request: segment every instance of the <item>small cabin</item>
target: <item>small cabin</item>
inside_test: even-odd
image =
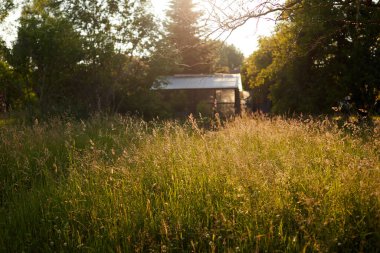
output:
[[[163,78],[159,85],[157,85],[155,89],[161,92],[164,100],[170,104],[172,110],[176,116],[186,116],[191,113],[196,115],[200,114],[205,115],[211,115],[218,113],[222,116],[230,116],[240,113],[242,108],[241,95],[243,91],[242,83],[240,74],[215,74],[211,75],[176,75]]]

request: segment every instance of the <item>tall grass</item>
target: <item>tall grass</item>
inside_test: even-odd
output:
[[[366,138],[343,132],[329,121],[306,121],[288,119],[259,117],[235,119],[214,131],[207,131],[198,127],[194,118],[183,124],[172,122],[148,122],[128,117],[95,117],[87,122],[65,122],[58,120],[32,126],[2,126],[0,136],[0,252],[9,252],[237,252],[378,252],[380,248],[380,147],[379,128],[366,134]]]

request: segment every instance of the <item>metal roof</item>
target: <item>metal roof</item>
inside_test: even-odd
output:
[[[213,75],[177,75],[165,77],[163,80],[163,84],[159,85],[156,89],[170,90],[203,89],[238,89],[241,91],[243,90],[242,85],[241,78],[241,74],[215,74]]]

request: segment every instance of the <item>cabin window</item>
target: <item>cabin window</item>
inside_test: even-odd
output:
[[[218,103],[235,103],[235,90],[229,89],[227,90],[216,90],[216,98]]]

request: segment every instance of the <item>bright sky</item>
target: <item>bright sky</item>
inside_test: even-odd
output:
[[[274,28],[274,22],[261,19],[257,24],[257,20],[250,20],[243,26],[234,31],[226,41],[227,43],[235,45],[238,48],[243,52],[245,56],[249,56],[252,52],[256,50],[258,45],[258,38],[261,36],[266,36],[270,35]],[[0,28],[1,35],[7,35],[6,41],[9,43],[15,39],[17,32],[17,25],[18,25],[16,21],[20,14],[20,9],[16,9],[6,20],[5,25]],[[169,0],[151,0],[153,9],[153,11],[158,18],[165,19],[165,13],[168,7]],[[200,4],[202,0],[194,0],[194,2]]]
[[[235,45],[238,48],[243,52],[245,56],[249,56],[252,52],[256,50],[258,45],[258,38],[261,36],[266,36],[270,35],[274,28],[274,22],[262,19],[258,21],[256,20],[250,20],[243,26],[235,30],[226,41],[227,43]],[[169,0],[151,0],[153,7],[153,11],[157,16],[161,18],[165,18],[165,12],[167,9]],[[203,0],[193,1],[196,2],[200,2]]]

